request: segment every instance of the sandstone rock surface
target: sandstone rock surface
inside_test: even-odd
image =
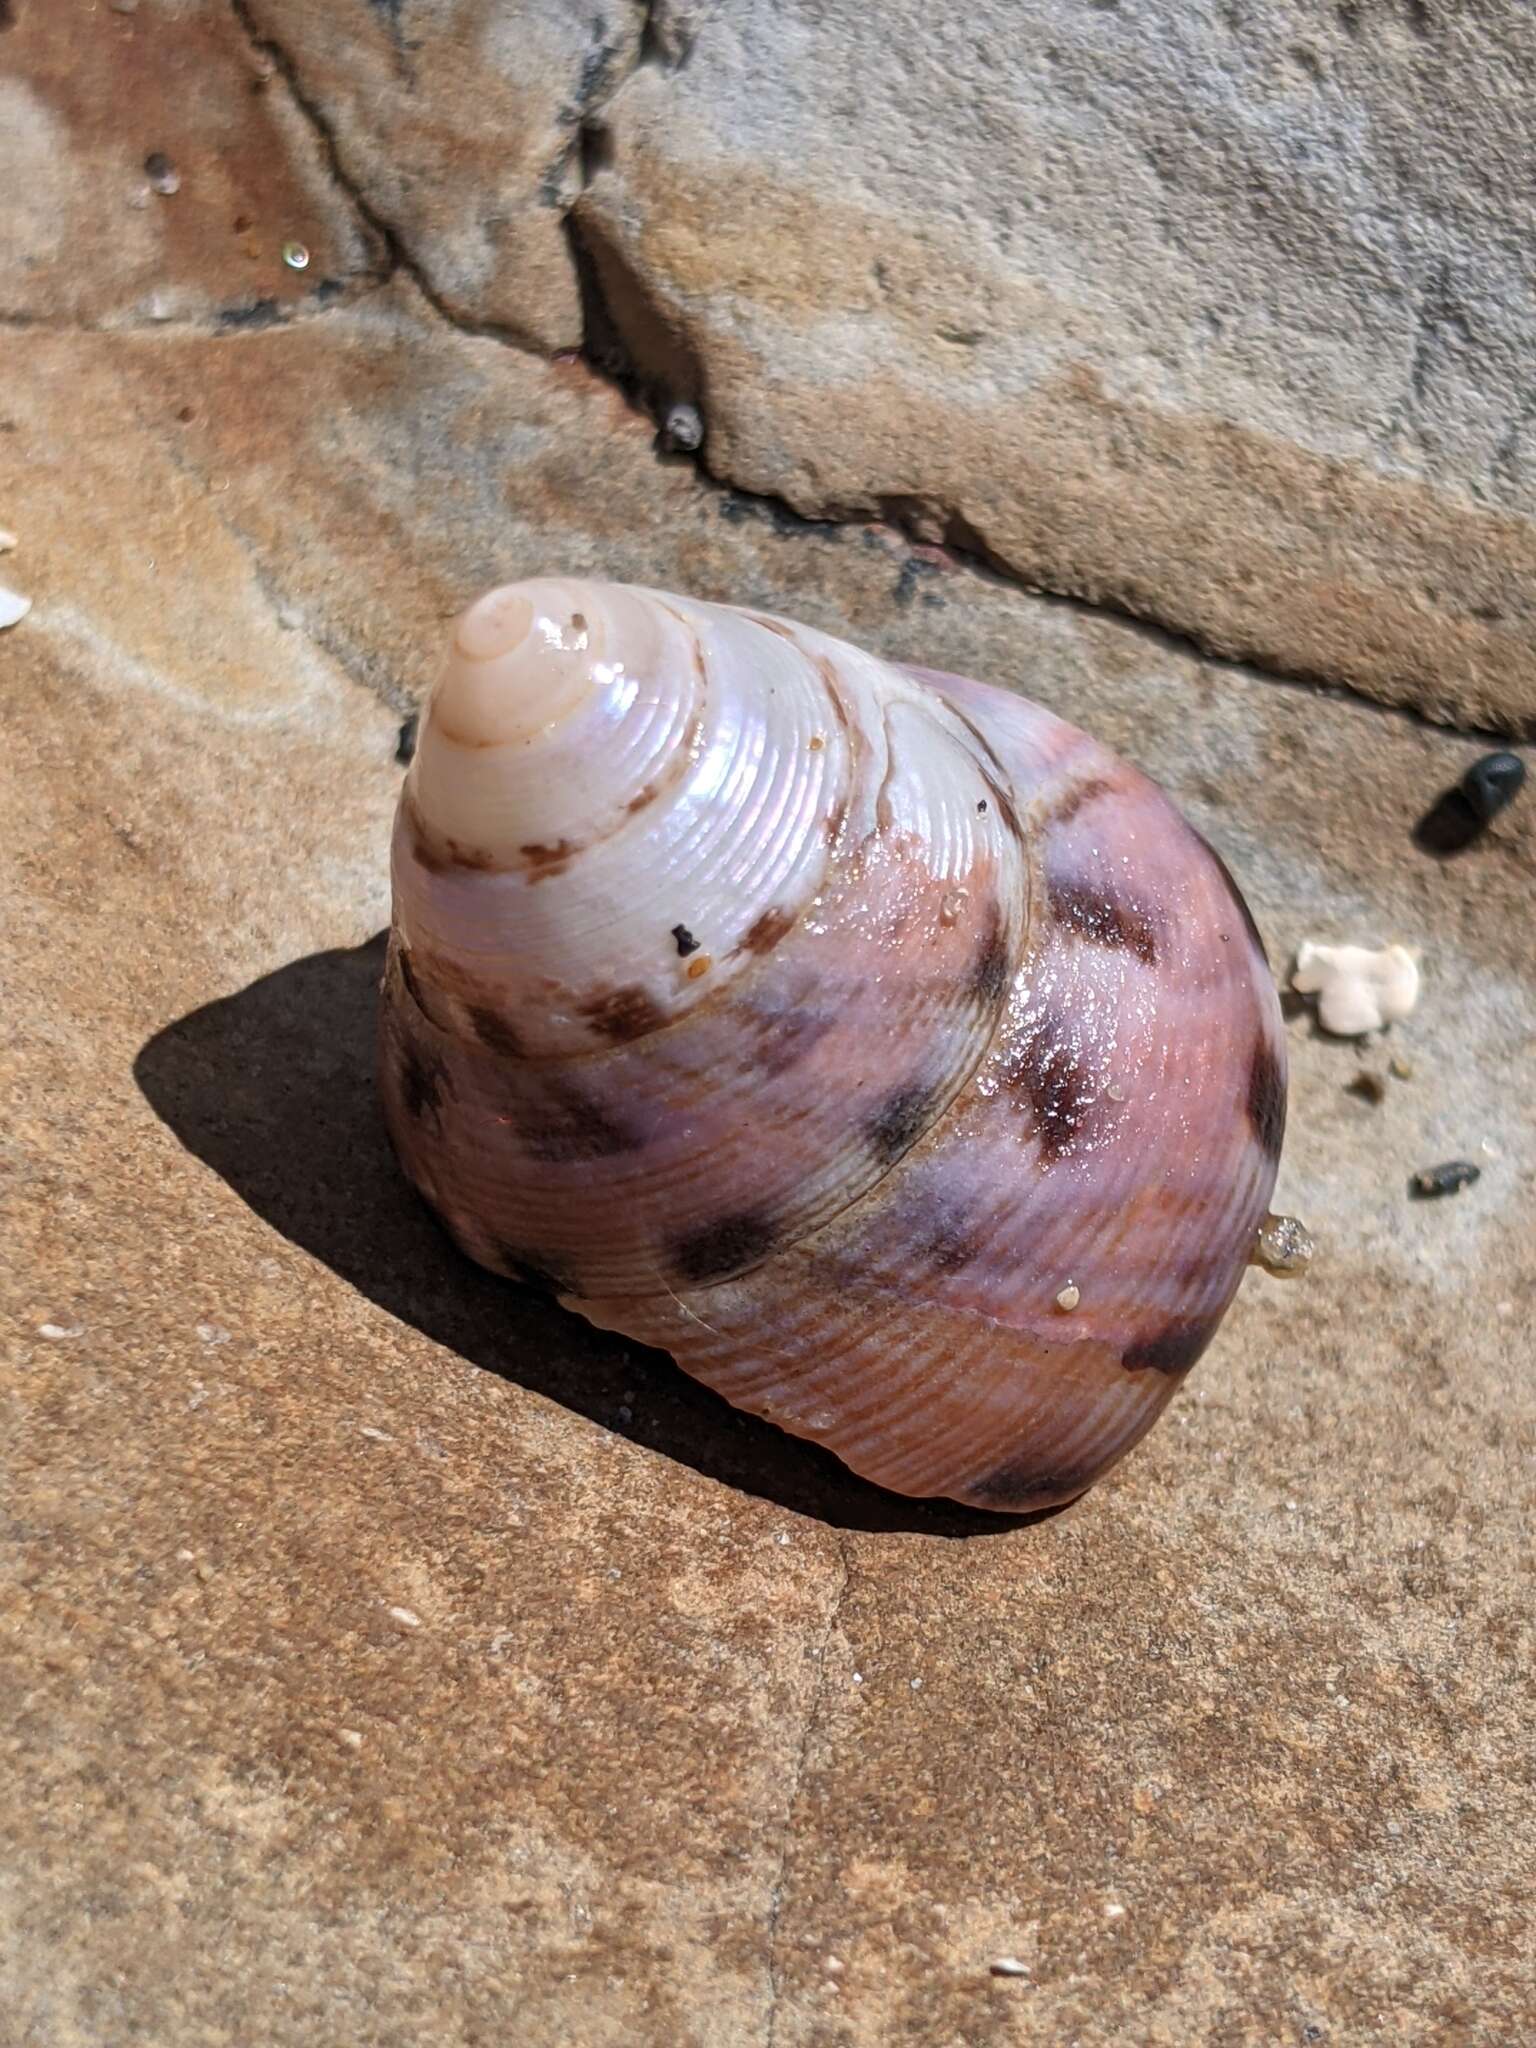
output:
[[[711,470],[817,517],[896,508],[916,530],[964,541],[1033,584],[1160,621],[1216,652],[1332,679],[1439,716],[1536,731],[1536,401],[1529,368],[1536,337],[1536,208],[1526,171],[1536,80],[1536,21],[1519,5],[1159,6],[1152,0],[1031,0],[1004,8],[757,6],[729,0],[697,24],[680,60],[641,67],[608,108],[603,164],[577,208],[615,320],[645,372],[705,409]]]
[[[207,203],[224,204],[232,168],[210,144],[232,118],[252,159],[256,259],[272,269],[280,220],[302,226],[318,157],[340,181],[317,237],[334,283],[404,265],[454,321],[550,354],[603,338],[656,402],[700,405],[711,474],[820,520],[889,516],[917,539],[952,541],[1033,586],[1162,624],[1215,654],[1349,687],[1440,720],[1521,735],[1536,729],[1536,403],[1527,369],[1536,337],[1535,210],[1524,169],[1536,77],[1536,26],[1515,0],[1462,9],[1429,0],[1247,10],[1208,0],[1170,15],[1150,0],[1027,0],[1005,9],[828,8],[813,0],[608,0],[579,11],[550,0],[457,0],[428,12],[397,0],[143,0],[127,17],[74,0],[20,17],[28,60],[7,84],[23,277],[54,277],[52,303],[116,319],[168,301],[146,279],[195,234],[161,202],[126,224],[114,211],[139,159],[106,108],[123,76],[146,107],[173,81],[243,63],[276,71],[266,113],[178,89],[167,101]],[[210,272],[169,292],[178,309],[205,310],[238,260],[229,234]],[[303,286],[263,273],[265,298],[304,304]]]
[[[81,34],[205,37],[209,97],[272,36],[284,55],[197,178],[230,182],[181,242],[119,247],[74,211],[91,165],[128,166],[191,109],[134,56],[66,105],[66,10],[0,0],[0,88],[53,109],[54,196],[1,209],[0,524],[18,538],[0,571],[34,606],[0,637],[0,980],[8,999],[0,1065],[0,2032],[7,2046],[361,2048],[514,2041],[528,2048],[889,2048],[889,2044],[1478,2043],[1522,2039],[1536,1995],[1532,1569],[1536,1566],[1536,810],[1527,791],[1473,848],[1439,860],[1413,845],[1413,825],[1482,747],[1374,706],[1197,656],[1165,635],[1025,593],[878,518],[819,528],[655,453],[651,423],[581,361],[549,361],[457,324],[518,324],[476,293],[537,267],[530,212],[480,273],[472,195],[436,194],[443,269],[367,197],[376,157],[413,151],[418,189],[454,176],[425,11],[241,0],[242,39],[191,0],[77,10]],[[1291,1019],[1292,1113],[1278,1198],[1321,1242],[1306,1282],[1248,1280],[1210,1355],[1139,1453],[1073,1512],[1022,1526],[887,1498],[639,1352],[468,1266],[406,1195],[380,1135],[370,1066],[399,720],[430,683],[446,622],[485,583],[553,568],[640,580],[790,613],[899,657],[997,678],[1086,724],[1162,780],[1240,877],[1279,966],[1305,937],[1422,948],[1424,994],[1393,1042],[1412,1075]],[[656,251],[654,195],[616,204],[639,163],[651,97],[708,76],[712,37],[761,63],[761,129],[783,122],[783,83],[734,10],[653,8],[627,76],[590,102],[579,231],[641,353],[634,246]],[[336,234],[341,296],[297,285],[270,323],[228,322],[225,211]],[[749,466],[766,457],[710,294],[670,298],[671,254],[645,313],[710,372],[685,388]],[[867,445],[921,499],[919,379]],[[349,21],[359,78],[410,59],[416,88],[357,95],[350,147],[338,112],[350,60],[325,54]],[[1306,16],[1328,52],[1352,31],[1408,49],[1408,15],[1364,7]],[[783,479],[798,475],[790,372],[754,396]],[[1414,1170],[1459,1155],[1483,1174],[1453,1199],[1409,1202]],[[1428,536],[1450,484],[1370,473],[1370,489],[1417,490]],[[1309,527],[1274,470],[1275,514],[1301,559]],[[814,75],[810,15],[775,11]],[[751,294],[739,302],[741,365],[760,347]],[[1409,543],[1370,523],[1383,579]],[[182,294],[168,322],[142,312],[164,277]],[[1130,7],[1071,16],[1094,40]],[[685,194],[667,235],[709,221]],[[858,398],[830,348],[827,389]],[[856,128],[880,68],[843,109]]]
[[[8,0],[0,40],[0,329],[34,324],[104,326],[190,321],[231,326],[270,323],[368,285],[385,263],[385,249],[330,174],[324,145],[270,61],[254,48],[235,10],[211,0],[147,0],[125,12],[98,0]],[[283,261],[285,244],[302,246],[308,259],[301,270]]]

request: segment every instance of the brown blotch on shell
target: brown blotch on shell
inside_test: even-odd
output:
[[[1052,876],[1048,878],[1049,903],[1057,921],[1080,937],[1103,948],[1127,950],[1144,963],[1154,964],[1157,957],[1157,935],[1152,919],[1138,907],[1104,889]]]
[[[968,987],[975,999],[988,1008],[994,1007],[1008,990],[1012,977],[1008,953],[1006,928],[1000,903],[992,899],[984,910],[981,937],[968,977]]]
[[[579,849],[574,843],[562,837],[552,845],[530,843],[519,846],[519,855],[528,873],[530,881],[535,884],[564,874]]]
[[[643,1149],[644,1140],[618,1117],[570,1079],[556,1076],[546,1068],[540,1074],[537,1089],[526,1098],[513,1100],[507,1117],[529,1157],[542,1162],[560,1164],[620,1156]]]
[[[637,985],[628,985],[592,997],[578,1006],[578,1012],[599,1035],[616,1043],[625,1043],[646,1035],[667,1023],[667,1014],[643,988]]]
[[[833,802],[824,821],[824,833],[829,847],[835,847],[838,843],[842,833],[847,814],[848,805],[846,798],[837,798]]]
[[[670,1262],[679,1279],[689,1285],[700,1285],[719,1280],[761,1262],[774,1248],[778,1237],[770,1220],[758,1212],[741,1212],[677,1239],[671,1247]]]
[[[796,920],[793,914],[780,908],[769,908],[760,914],[743,938],[736,950],[758,956],[766,955],[793,929]]]
[[[930,1083],[919,1081],[893,1091],[865,1125],[865,1134],[876,1159],[883,1165],[892,1164],[904,1154],[929,1126],[935,1112],[936,1094]]]
[[[630,814],[634,814],[648,806],[659,793],[654,785],[647,784],[626,804],[626,811]]]
[[[1104,776],[1092,776],[1068,786],[1047,809],[1044,822],[1058,826],[1066,825],[1088,804],[1113,793],[1115,784]]]
[[[1013,1049],[1002,1076],[1010,1094],[1027,1109],[1036,1126],[1042,1164],[1053,1164],[1068,1154],[1093,1115],[1090,1083],[1070,1042],[1071,1026],[1049,1008]]]
[[[451,873],[455,868],[475,871],[496,871],[496,862],[488,853],[466,846],[450,837],[440,840],[428,832],[411,797],[407,795],[403,800],[403,811],[408,826],[413,857],[426,872],[437,875]]]
[[[440,852],[413,822],[410,837],[412,858],[427,873],[439,875],[451,872],[454,864],[450,855],[445,851]]]
[[[497,1011],[487,1006],[471,1004],[466,1006],[467,1019],[478,1041],[488,1050],[500,1056],[520,1060],[524,1051],[523,1044],[512,1024]]]
[[[1129,1372],[1152,1370],[1172,1376],[1182,1375],[1196,1363],[1212,1339],[1221,1319],[1220,1314],[1173,1323],[1154,1336],[1131,1345],[1122,1355],[1121,1364]]]
[[[466,846],[455,840],[449,839],[446,843],[451,865],[475,872],[495,873],[500,871],[496,858],[487,851]]]
[[[1281,1153],[1286,1119],[1286,1088],[1280,1064],[1265,1034],[1259,1033],[1251,1056],[1246,1094],[1247,1115],[1256,1137],[1268,1157],[1278,1159]]]
[[[402,1106],[412,1119],[419,1119],[429,1113],[439,1116],[447,1083],[446,1071],[441,1061],[431,1058],[410,1042],[401,1041],[399,1055],[399,1087]]]
[[[915,1235],[912,1265],[926,1264],[941,1272],[958,1272],[970,1265],[984,1250],[984,1240],[976,1231],[973,1220],[960,1209],[933,1202]]]
[[[792,1006],[776,1011],[743,1011],[743,1017],[756,1034],[756,1041],[749,1049],[743,1063],[749,1073],[776,1079],[809,1056],[825,1037],[837,1029],[838,1017],[810,1008]]]

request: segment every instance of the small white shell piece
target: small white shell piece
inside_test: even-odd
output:
[[[31,599],[0,585],[0,629],[15,625],[31,610]]]
[[[1328,945],[1303,940],[1290,981],[1299,993],[1316,996],[1318,1017],[1324,1029],[1341,1037],[1357,1037],[1407,1017],[1417,1004],[1420,980],[1417,962],[1406,948],[1396,943],[1376,951],[1356,945]]]

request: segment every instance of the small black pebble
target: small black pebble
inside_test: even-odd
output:
[[[1505,751],[1483,756],[1468,769],[1459,784],[1443,792],[1413,830],[1412,838],[1421,851],[1447,858],[1463,851],[1480,837],[1491,820],[1515,798],[1526,779],[1525,764],[1517,754]]]
[[[143,164],[145,175],[153,181],[165,179],[173,174],[174,168],[170,158],[165,153],[156,151],[149,154],[145,157]]]
[[[978,801],[977,808],[978,814],[986,814],[988,807],[987,800],[983,799]]]
[[[408,765],[413,758],[416,748],[419,720],[419,713],[413,712],[402,723],[399,729],[395,760],[402,765]]]
[[[700,943],[683,924],[678,924],[671,928],[671,934],[674,939],[679,957],[685,958],[699,950]]]
[[[1463,778],[1461,786],[1468,803],[1480,821],[1486,824],[1512,802],[1526,780],[1525,764],[1518,755],[1506,750],[1484,756],[1472,765]]]
[[[1464,1161],[1450,1161],[1417,1171],[1409,1181],[1409,1194],[1416,1199],[1427,1199],[1455,1193],[1476,1182],[1480,1177],[1481,1170],[1477,1165]]]

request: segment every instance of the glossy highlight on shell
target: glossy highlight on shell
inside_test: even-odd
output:
[[[465,613],[425,714],[397,816],[379,1067],[388,1126],[404,1170],[473,1259],[550,1291],[596,1325],[661,1348],[734,1403],[830,1448],[860,1475],[898,1491],[1020,1512],[1076,1497],[1142,1436],[1216,1332],[1268,1211],[1285,1119],[1285,1055],[1277,996],[1257,931],[1224,865],[1149,780],[1089,737],[1026,699],[959,677],[895,665],[781,618],[623,586],[553,578],[493,590]]]

